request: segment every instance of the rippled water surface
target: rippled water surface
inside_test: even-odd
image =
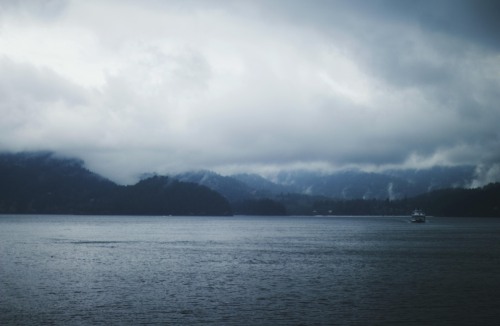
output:
[[[406,217],[132,217],[68,216],[5,216],[0,216],[0,325],[179,325],[445,325],[497,325],[500,319],[500,219],[471,219],[431,218],[427,224],[411,224]]]

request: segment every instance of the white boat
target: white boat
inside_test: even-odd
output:
[[[416,209],[415,209],[412,214],[411,217],[411,222],[414,223],[425,223],[426,221],[426,215],[422,210]]]

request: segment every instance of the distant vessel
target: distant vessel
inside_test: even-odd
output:
[[[426,215],[422,210],[416,209],[415,209],[412,214],[411,217],[411,222],[414,223],[425,223],[426,221]]]

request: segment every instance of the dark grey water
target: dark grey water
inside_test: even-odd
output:
[[[497,325],[500,319],[500,219],[468,219],[432,218],[428,224],[410,224],[405,217],[110,217],[85,216],[0,216],[0,325],[162,325],[166,324],[243,325]]]

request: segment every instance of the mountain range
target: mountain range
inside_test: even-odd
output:
[[[64,158],[50,152],[30,152],[26,153],[0,153],[0,213],[122,214],[145,215],[227,215],[236,214],[259,215],[364,214],[391,215],[406,214],[415,207],[424,208],[437,215],[470,216],[499,216],[500,184],[493,184],[485,188],[468,190],[465,186],[472,183],[474,176],[474,168],[470,166],[448,167],[436,167],[424,170],[394,170],[381,173],[370,173],[359,171],[346,171],[329,174],[307,171],[297,171],[281,172],[269,179],[256,174],[240,174],[224,176],[211,171],[198,171],[166,176],[148,174],[134,185],[119,185],[86,169],[83,161],[76,158]]]
[[[231,202],[253,198],[272,197],[282,194],[296,194],[325,197],[345,200],[360,199],[396,200],[415,196],[435,190],[451,188],[464,188],[471,183],[474,177],[474,166],[458,166],[456,167],[435,167],[423,170],[408,169],[404,170],[391,170],[381,173],[371,173],[360,171],[345,171],[329,174],[307,171],[298,171],[280,172],[270,180],[256,174],[237,174],[229,176],[223,176],[210,171],[190,172],[172,176],[179,180],[197,183],[208,187],[222,194]]]

